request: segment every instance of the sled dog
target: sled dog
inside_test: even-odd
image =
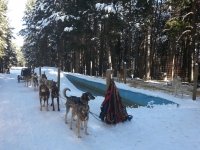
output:
[[[175,95],[176,97],[177,93],[179,89],[182,93],[182,99],[183,97],[183,91],[184,93],[182,86],[181,78],[178,76],[177,76],[173,78],[172,83],[172,93],[173,95],[175,91]]]
[[[72,108],[72,112],[70,124],[70,129],[72,129],[72,122],[74,119],[75,115],[77,115],[77,119],[76,124],[78,128],[78,137],[81,138],[80,133],[81,123],[84,122],[85,134],[88,135],[87,129],[87,125],[89,118],[89,106],[88,104],[89,100],[93,100],[96,98],[89,92],[83,93],[81,97],[72,96],[68,97],[66,94],[67,89],[68,90],[70,91],[70,89],[69,88],[65,88],[64,90],[63,88],[63,95],[67,100],[66,105],[66,109],[65,122],[67,125],[67,116],[69,112],[70,108]]]
[[[44,100],[44,105],[43,106],[45,106],[45,101],[46,103],[46,111],[49,111],[48,106],[48,101],[50,94],[49,90],[47,86],[45,84],[41,83],[39,88],[39,92],[40,104],[40,110],[42,111],[42,100]]]

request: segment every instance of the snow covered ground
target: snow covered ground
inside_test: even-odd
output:
[[[88,125],[88,129],[89,135],[85,135],[83,131],[81,131],[82,138],[77,138],[77,131],[74,121],[73,130],[69,130],[69,124],[65,124],[64,120],[65,114],[65,109],[64,105],[65,101],[62,97],[62,89],[66,87],[70,88],[71,92],[67,91],[67,95],[74,95],[79,96],[83,93],[75,87],[67,80],[61,71],[61,103],[60,101],[61,111],[52,111],[52,106],[48,112],[44,109],[40,112],[39,105],[39,97],[38,91],[34,91],[33,86],[25,87],[23,81],[19,83],[17,81],[17,75],[20,74],[20,70],[11,70],[11,74],[0,74],[0,150],[65,150],[63,149],[75,150],[79,149],[84,150],[101,150],[105,149],[112,150],[118,150],[122,149],[131,150],[135,149],[138,150],[200,150],[200,99],[198,96],[196,101],[191,100],[191,96],[185,95],[182,100],[181,96],[176,97],[162,91],[155,91],[136,88],[120,83],[116,83],[116,86],[122,88],[127,89],[149,95],[163,97],[176,103],[180,104],[179,108],[174,105],[156,105],[152,108],[143,107],[135,108],[127,108],[128,114],[133,116],[133,120],[115,125],[107,125],[91,115]],[[94,101],[90,101],[90,111],[98,115],[100,112],[100,106],[105,97],[97,96]],[[45,72],[49,80],[50,79],[57,80],[57,69],[50,67],[43,67],[41,72]],[[106,82],[102,79],[98,79],[94,77],[84,76],[84,78],[88,78],[88,80],[94,80],[98,82]],[[82,77],[84,75],[74,74],[78,76]],[[38,68],[36,68],[36,72],[38,73]]]

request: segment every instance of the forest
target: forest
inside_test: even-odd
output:
[[[0,73],[6,72],[5,71],[6,69],[11,67],[12,66],[17,64],[17,62],[21,63],[22,58],[20,54],[20,50],[16,48],[16,46],[13,42],[12,44],[13,33],[13,29],[10,25],[9,19],[7,16],[7,1],[1,0],[0,1]],[[19,59],[18,61],[17,59],[17,55]]]
[[[49,66],[58,67],[65,71],[79,73],[89,75],[91,70],[93,76],[101,76],[108,69],[112,69],[115,77],[119,70],[123,69],[124,64],[126,63],[127,75],[141,78],[146,80],[153,79],[162,79],[163,75],[167,75],[168,80],[178,75],[183,79],[188,79],[191,83],[194,79],[194,65],[199,62],[200,38],[200,0],[125,0],[121,1],[117,0],[27,0],[26,8],[23,19],[24,27],[19,34],[24,37],[24,44],[20,49],[28,66],[36,67],[43,66]],[[0,64],[2,59],[1,53],[5,50],[0,42]],[[0,27],[0,38],[2,37]]]

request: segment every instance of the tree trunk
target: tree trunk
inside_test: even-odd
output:
[[[150,44],[151,40],[151,28],[152,27],[148,26],[147,37],[147,41],[146,42],[147,46],[146,47],[147,51],[146,56],[146,72],[145,76],[146,78],[144,79],[148,80],[150,77],[150,60],[151,46],[151,42]]]
[[[174,71],[175,61],[175,57],[176,43],[176,38],[174,38],[176,37],[172,38],[171,45],[171,60],[172,64],[171,69],[171,76],[173,80],[174,77]]]
[[[112,69],[112,63],[111,54],[110,43],[110,39],[108,38],[109,34],[109,20],[107,20],[106,23],[106,31],[107,35],[106,39],[106,43],[107,57],[108,65],[109,69],[113,70]]]
[[[197,13],[196,6],[196,0],[193,0],[192,3],[192,13],[193,11],[192,18],[192,27],[193,27],[191,31],[191,44],[190,48],[191,54],[191,76],[190,74],[191,78],[191,82],[193,82],[194,78],[194,67],[195,59],[197,62],[198,58],[198,54],[197,53],[195,57],[194,54],[195,56],[195,42],[196,26],[196,17]]]

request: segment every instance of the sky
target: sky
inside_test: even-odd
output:
[[[179,104],[179,107],[171,104],[167,105],[155,105],[155,103],[151,109],[144,106],[137,108],[131,108],[127,107],[128,114],[133,116],[132,120],[114,125],[108,125],[90,114],[88,125],[88,129],[89,135],[85,135],[83,130],[81,133],[82,138],[78,138],[77,130],[75,126],[75,122],[73,122],[72,130],[69,129],[69,124],[65,124],[65,113],[66,109],[64,104],[67,101],[63,98],[62,91],[66,86],[72,90],[67,92],[67,96],[80,96],[83,92],[77,89],[64,75],[66,72],[61,71],[60,98],[60,111],[52,111],[52,107],[49,105],[49,112],[44,109],[40,112],[39,96],[38,91],[34,91],[33,85],[26,87],[22,80],[19,84],[17,81],[17,76],[21,72],[16,68],[11,68],[11,74],[0,74],[0,147],[1,150],[9,150],[13,149],[18,150],[65,150],[63,149],[75,150],[79,149],[84,150],[101,150],[105,149],[112,150],[134,150],[200,150],[200,99],[198,96],[196,101],[192,101],[191,96],[184,94],[183,100],[180,93],[176,98],[171,94],[164,93],[163,91],[153,91],[131,87],[127,84],[115,82],[116,87],[137,92],[152,96],[156,96],[161,97]],[[95,100],[89,101],[90,111],[97,115],[100,113],[100,106],[104,99],[102,96],[95,96]],[[42,67],[42,71],[46,73],[48,79],[57,81],[57,68],[51,67]],[[105,79],[69,73],[72,75],[92,81],[103,83],[105,83]],[[40,69],[36,68],[34,72],[38,73]],[[68,117],[68,122],[70,121],[70,117]],[[48,103],[52,103],[50,99]],[[55,106],[57,106],[57,102],[55,102]]]
[[[23,28],[22,23],[23,23],[22,21],[23,13],[25,9],[25,5],[27,0],[9,0],[8,3],[8,17],[10,21],[10,26],[15,28],[13,32],[14,32],[14,35],[16,39],[13,39],[13,42],[17,44],[15,45],[22,46],[23,44],[23,37],[17,35],[19,31]]]

